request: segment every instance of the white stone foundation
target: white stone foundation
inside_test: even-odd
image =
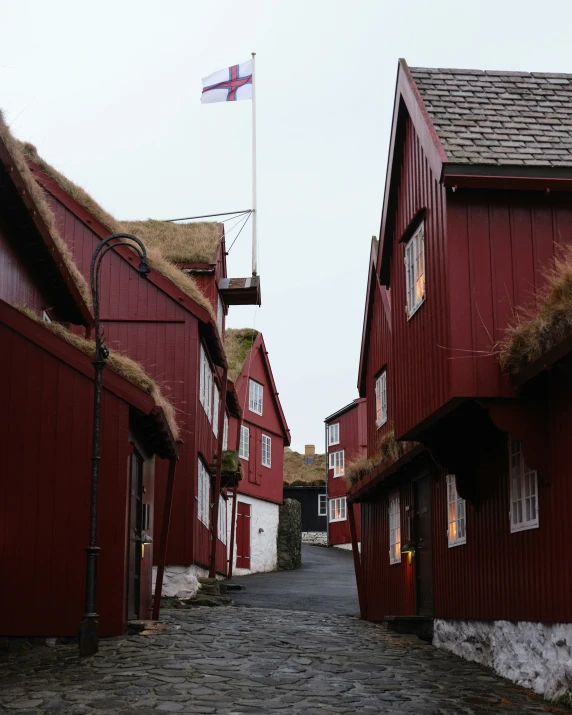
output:
[[[558,698],[568,699],[572,704],[572,624],[553,624],[528,622],[453,620],[435,619],[433,646],[447,650],[466,659],[489,666],[498,674],[551,700]]]
[[[237,576],[260,572],[269,572],[277,569],[277,538],[279,514],[279,505],[277,504],[258,499],[239,493],[238,501],[251,505],[250,531],[251,529],[250,569],[236,568],[236,536],[233,558],[233,575]],[[227,525],[228,543],[230,546],[230,540],[232,517],[232,501],[231,500],[227,511],[228,517]]]
[[[209,573],[208,570],[196,565],[182,566],[172,566],[165,566],[162,591],[162,596],[167,597],[175,597],[181,599],[185,599],[193,597],[199,589],[200,585],[198,581],[198,577],[207,577]],[[155,593],[155,585],[157,573],[157,567],[154,565],[152,577],[152,592]],[[222,578],[218,573],[216,578]]]
[[[333,545],[335,549],[336,548],[344,550],[351,551],[353,550],[351,541],[350,543],[338,544]],[[361,542],[358,542],[358,552],[362,553],[361,552]]]
[[[302,543],[316,545],[320,545],[327,546],[327,532],[302,532],[301,537]]]

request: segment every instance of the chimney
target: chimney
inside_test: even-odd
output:
[[[305,445],[304,462],[308,465],[313,464],[315,460],[315,445]]]

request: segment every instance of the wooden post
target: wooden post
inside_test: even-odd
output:
[[[360,554],[358,548],[357,533],[354,510],[354,503],[348,503],[348,512],[350,529],[352,544],[352,549],[358,594],[360,609],[360,614],[362,618],[366,618],[366,601],[362,576],[362,567]]]
[[[209,576],[211,578],[216,578],[216,551],[218,535],[218,522],[221,479],[222,453],[224,425],[224,417],[226,410],[227,378],[227,369],[225,368],[223,372],[221,395],[219,401],[218,430],[217,453],[216,471],[211,524],[211,546]]]
[[[167,482],[163,521],[159,555],[152,616],[153,620],[159,620],[160,604],[166,558],[169,529],[174,486],[175,473],[178,457],[175,457],[170,460],[168,478]]]

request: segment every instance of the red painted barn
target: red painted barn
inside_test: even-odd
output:
[[[365,398],[359,398],[325,419],[326,429],[326,450],[328,465],[327,498],[328,545],[351,549],[351,538],[346,499],[348,485],[345,479],[345,465],[363,457],[367,447],[367,407]],[[361,542],[361,519],[358,511],[356,518],[357,542]]]
[[[0,441],[3,457],[0,486],[0,634],[8,636],[76,636],[84,609],[86,548],[89,541],[89,501],[91,481],[91,442],[93,411],[93,344],[66,329],[62,323],[69,324],[84,332],[92,323],[86,284],[75,266],[56,227],[54,218],[14,139],[0,121],[0,398],[4,407],[0,421]],[[153,488],[156,454],[169,460],[176,458],[176,446],[163,408],[168,406],[141,367],[112,354],[103,375],[101,476],[100,474],[98,544],[101,548],[97,605],[102,636],[124,634],[127,619],[151,617],[152,548],[142,546],[143,537],[153,537],[153,525],[146,517],[153,508]]]
[[[374,461],[358,475],[348,498],[362,510],[362,557],[356,564],[362,613],[372,620],[403,616],[424,617],[434,625],[434,644],[479,661],[549,697],[566,694],[572,673],[570,663],[562,665],[559,648],[572,648],[572,569],[564,566],[553,545],[569,541],[567,511],[572,499],[565,431],[572,416],[569,369],[571,308],[566,299],[572,237],[572,76],[411,68],[399,62],[388,169],[374,285],[370,278],[366,319],[381,287],[391,290],[389,332],[382,329],[379,349],[363,340],[359,395],[366,396],[385,368],[386,404],[396,440],[382,439]],[[374,417],[369,415],[368,443],[374,437]],[[397,628],[412,623],[397,617]]]
[[[276,538],[277,534],[279,506],[282,502],[284,447],[290,445],[290,434],[276,388],[265,343],[262,334],[250,329],[226,329],[225,344],[229,362],[229,374],[235,385],[242,414],[242,419],[232,418],[229,427],[229,443],[238,447],[244,476],[234,493],[236,504],[236,516],[231,519],[230,528],[236,530],[236,552],[230,556],[234,564],[234,572],[239,574],[275,570],[277,562]]]

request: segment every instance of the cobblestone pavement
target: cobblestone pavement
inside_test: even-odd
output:
[[[570,712],[550,706],[529,692],[500,679],[483,668],[437,650],[413,637],[389,634],[382,626],[338,615],[251,608],[200,608],[164,612],[167,628],[158,634],[105,639],[98,656],[80,661],[75,646],[33,649],[22,653],[0,656],[0,711],[24,714],[49,713],[67,715],[134,713],[149,715],[162,712],[185,713],[264,714],[281,713],[298,714],[371,713],[428,715]]]

